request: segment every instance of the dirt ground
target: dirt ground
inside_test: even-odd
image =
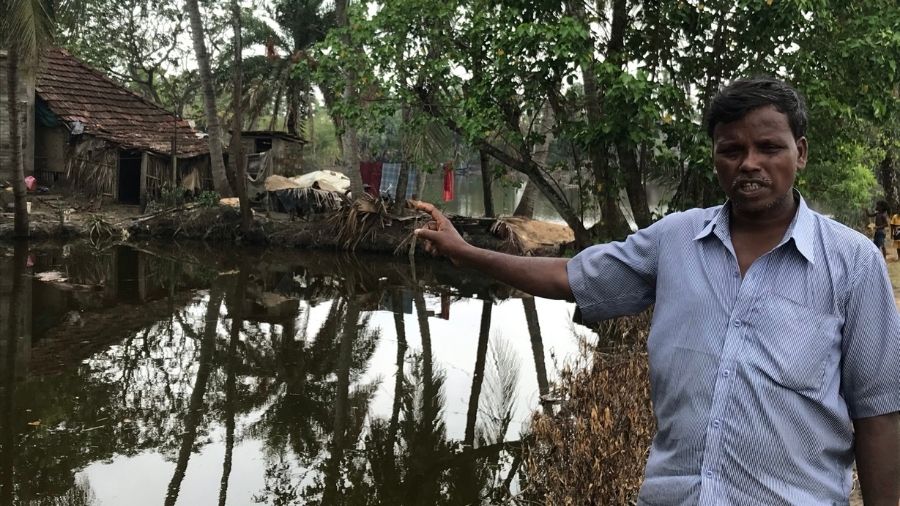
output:
[[[89,228],[90,224],[100,219],[110,224],[116,225],[125,223],[141,214],[140,205],[126,205],[113,202],[111,198],[97,199],[73,196],[66,193],[51,193],[29,194],[28,200],[31,204],[30,221],[33,227],[41,231],[54,228],[64,224],[74,229]],[[0,212],[0,226],[12,226],[14,216],[13,212],[4,205]],[[0,192],[9,193],[0,197],[0,203],[7,203],[12,202],[11,190],[0,190]]]

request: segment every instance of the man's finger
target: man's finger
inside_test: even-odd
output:
[[[442,223],[445,219],[444,215],[432,204],[427,202],[420,201],[410,200],[410,202],[415,209],[423,211],[431,215],[434,220],[440,223]]]
[[[422,228],[416,229],[414,233],[421,239],[431,241],[439,235],[437,231],[426,228]]]

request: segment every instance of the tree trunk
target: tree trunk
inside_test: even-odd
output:
[[[236,399],[237,347],[243,322],[242,316],[247,281],[249,274],[247,265],[241,265],[229,310],[231,321],[231,328],[229,345],[225,359],[225,366],[226,378],[224,387],[225,393],[225,400],[224,407],[226,436],[225,441],[225,456],[223,462],[223,470],[221,481],[219,499],[219,506],[225,506],[227,499],[228,484],[232,468],[235,433]]]
[[[299,84],[298,80],[291,78],[288,82],[286,95],[287,103],[287,111],[285,126],[288,133],[294,135],[298,135],[298,126],[300,114],[299,112],[300,106],[299,89]]]
[[[391,416],[389,424],[389,439],[391,443],[390,447],[393,455],[393,442],[395,441],[399,425],[399,415],[402,402],[404,375],[404,369],[405,357],[407,346],[404,317],[400,289],[395,289],[391,294],[393,314],[397,336],[396,372],[393,402]]]
[[[241,9],[238,0],[232,0],[232,17],[234,36],[234,59],[233,92],[232,97],[234,114],[230,147],[235,182],[233,186],[236,190],[240,205],[241,221],[241,233],[245,236],[249,235],[251,230],[252,218],[247,192],[247,182],[245,160],[242,143],[242,97],[243,93],[242,82],[242,48],[241,25]]]
[[[625,219],[618,205],[619,186],[615,172],[610,166],[606,144],[598,140],[592,140],[588,146],[588,151],[591,167],[595,182],[602,215],[602,229],[607,238],[616,238],[624,236],[628,229]],[[588,36],[585,42],[585,61],[581,62],[586,116],[589,125],[599,125],[602,121],[602,111],[600,106],[599,87],[597,80],[597,64],[593,55],[594,47],[594,41],[592,36]],[[590,30],[583,3],[577,0],[573,0],[568,3],[572,15],[587,26],[589,34]]]
[[[15,483],[16,437],[18,430],[14,423],[15,415],[16,362],[22,327],[24,280],[28,247],[26,242],[16,240],[10,265],[12,280],[12,290],[8,302],[6,315],[0,314],[0,338],[5,338],[5,364],[2,368],[2,398],[0,398],[0,504],[13,504]]]
[[[484,138],[474,140],[473,144],[480,150],[484,150],[492,157],[510,168],[526,175],[534,183],[565,222],[573,230],[576,246],[583,247],[590,245],[593,241],[591,233],[586,229],[580,216],[558,188],[552,184],[532,160],[530,151],[511,154],[506,151],[495,146]],[[449,113],[428,94],[427,89],[414,90],[419,99],[421,108],[433,117],[439,119],[450,129],[459,134],[463,134],[463,130],[456,122],[453,115]],[[425,180],[424,176],[420,180],[420,185]]]
[[[340,471],[340,467],[345,447],[345,434],[348,423],[349,413],[349,402],[350,372],[352,360],[353,342],[358,336],[359,301],[355,300],[355,296],[350,294],[347,304],[347,314],[344,322],[337,361],[336,380],[336,395],[334,405],[333,433],[332,437],[331,454],[327,463],[324,481],[323,504],[339,504],[339,493],[337,487]]]
[[[350,191],[354,199],[361,198],[363,191],[363,185],[359,168],[359,146],[356,128],[344,117],[341,121],[343,130],[341,134],[342,156],[342,167],[350,182]],[[353,47],[349,29],[348,8],[349,0],[335,0],[336,27],[341,31],[342,42],[349,51]],[[357,103],[358,95],[356,88],[357,84],[357,74],[355,68],[351,65],[347,65],[344,70],[345,83],[343,93],[343,99],[346,106]]]
[[[643,176],[643,164],[638,161],[634,147],[620,141],[617,145],[617,152],[626,184],[626,190],[633,215],[638,228],[643,228],[649,226],[652,220],[646,193],[646,188]],[[642,159],[645,154],[642,151]]]
[[[399,213],[404,209],[409,180],[410,169],[408,143],[408,133],[401,134],[401,163],[397,185],[397,191],[394,206],[394,212]],[[408,104],[402,105],[402,120],[403,126],[400,128],[404,128],[409,124],[411,117],[411,112]]]
[[[204,410],[204,405],[203,401],[212,367],[212,360],[215,353],[215,344],[216,332],[221,304],[224,297],[224,292],[218,281],[214,281],[210,293],[205,319],[205,324],[200,345],[200,351],[199,364],[187,411],[184,420],[184,430],[175,469],[164,502],[165,506],[174,506],[177,502],[181,484],[185,475],[190,457]]]
[[[221,131],[219,122],[209,56],[207,52],[198,0],[187,0],[186,4],[189,14],[193,43],[199,71],[204,98],[204,109],[207,122],[208,137],[211,160],[210,164],[214,188],[221,196],[232,196],[232,190],[228,180],[224,163],[222,150]]]
[[[7,85],[7,108],[9,124],[9,136],[11,152],[11,161],[13,168],[13,185],[15,210],[14,227],[14,236],[21,238],[29,237],[29,218],[27,210],[27,195],[25,181],[22,139],[19,120],[20,116],[18,91],[19,85],[19,62],[20,56],[16,44],[9,44],[8,52]]]
[[[496,216],[491,188],[492,187],[493,175],[490,165],[490,158],[484,149],[479,149],[479,154],[481,169],[481,176],[483,193],[484,207],[484,217],[492,218]]]
[[[900,213],[900,192],[898,192],[898,179],[897,170],[894,164],[894,158],[889,150],[879,165],[879,181],[884,191],[885,199],[887,201],[892,213]]]
[[[475,433],[480,394],[484,378],[484,373],[488,348],[492,309],[493,305],[492,300],[484,300],[483,304],[480,329],[476,355],[476,359],[467,413],[467,421],[464,435],[463,444],[469,446],[474,446],[475,438]]]
[[[542,407],[545,413],[549,415],[552,414],[552,404],[547,401],[546,397],[549,393],[549,382],[547,376],[542,338],[534,297],[523,297],[522,301],[531,342],[537,380]]]
[[[549,103],[545,103],[541,112],[541,120],[539,125],[540,133],[544,136],[543,140],[539,145],[535,145],[532,151],[532,160],[539,167],[546,169],[550,147],[554,138],[552,130],[554,119],[554,115]],[[515,210],[514,215],[520,217],[533,218],[535,201],[538,194],[538,189],[528,178],[521,199]]]

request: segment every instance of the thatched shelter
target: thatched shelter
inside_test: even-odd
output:
[[[208,142],[186,122],[159,106],[130,91],[77,59],[63,49],[53,48],[43,53],[36,84],[34,144],[34,174],[40,184],[52,185],[66,181],[76,190],[92,197],[106,197],[120,202],[137,204],[159,196],[163,187],[179,185],[192,190],[211,188]]]

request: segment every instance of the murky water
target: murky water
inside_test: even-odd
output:
[[[395,258],[301,252],[229,251],[229,246],[195,247],[147,245],[100,250],[76,246],[0,245],[0,504],[120,505],[293,504],[480,504],[516,488],[517,440],[559,363],[577,349],[570,304],[521,296],[474,273],[458,271],[441,262],[408,263]]]

